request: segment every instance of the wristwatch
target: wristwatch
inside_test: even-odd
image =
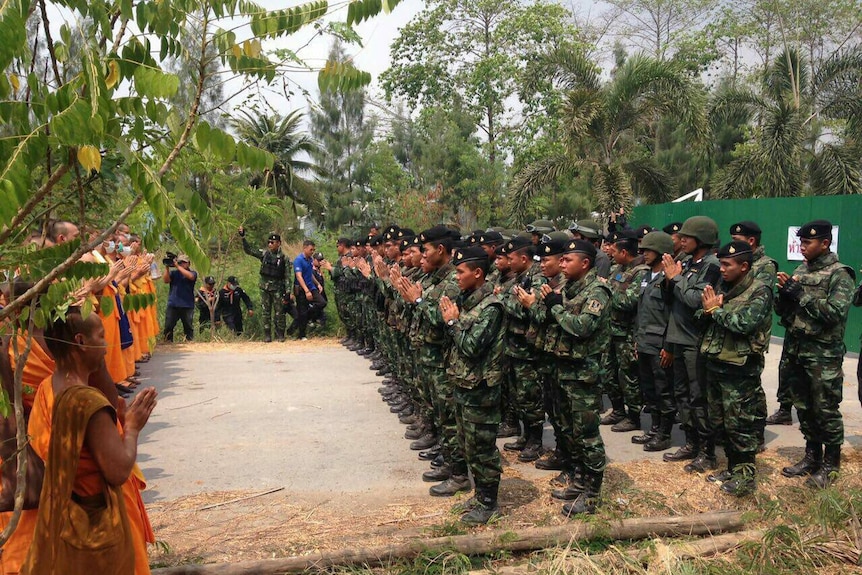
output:
[[[417,305],[423,302],[423,298],[421,296],[412,302],[416,305]]]
[[[452,319],[447,322],[447,324],[450,328],[451,327],[455,325],[456,321],[455,319]]]

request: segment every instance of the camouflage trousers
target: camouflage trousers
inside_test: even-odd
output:
[[[429,386],[435,411],[435,421],[439,436],[443,458],[448,462],[453,452],[458,449],[458,433],[455,413],[454,384],[447,374],[445,367],[432,367],[424,364],[421,368]]]
[[[502,471],[501,457],[496,445],[496,434],[501,421],[501,386],[488,387],[484,382],[473,389],[455,387],[454,392],[455,413],[457,428],[457,445],[450,457],[453,474],[464,475],[468,469],[473,476],[477,492],[483,490],[496,493],[498,488]]]
[[[600,369],[601,358],[588,359],[583,362],[571,362],[558,359],[556,377],[561,391],[560,422],[561,455],[567,468],[580,462],[587,470],[597,473],[603,472],[606,463],[605,447],[599,431],[601,404],[601,392],[598,385],[589,381],[595,377],[596,370]]]
[[[708,359],[706,361],[706,388],[709,406],[709,420],[714,433],[723,434],[725,449],[741,453],[755,453],[762,439],[762,431],[765,426],[765,408],[766,400],[760,379],[764,364],[763,356],[749,356],[744,366],[737,366]]]
[[[555,374],[554,363],[556,360],[552,355],[543,353],[538,360],[537,371],[541,382],[544,410],[553,428],[557,447],[559,448],[561,438],[561,422],[560,415],[562,396],[562,392]]]
[[[638,374],[638,368],[635,350],[634,342],[631,336],[624,337],[613,337],[605,359],[605,368],[608,385],[605,391],[614,407],[625,406],[633,413],[639,413],[643,403]]]
[[[674,375],[674,394],[681,422],[681,427],[686,433],[687,437],[700,442],[705,442],[713,438],[708,417],[707,406],[707,397],[705,387],[705,359],[701,357],[697,346],[687,346],[675,344],[673,349],[674,357],[673,371]]]
[[[275,290],[261,289],[262,326],[264,337],[268,338],[272,337],[272,325],[274,322],[275,332],[275,338],[280,339],[284,338],[286,323],[283,302],[284,289]]]
[[[529,428],[544,424],[545,416],[542,397],[542,385],[537,368],[536,361],[511,357],[507,357],[506,375],[516,416],[523,423],[525,434]]]
[[[839,408],[843,393],[843,357],[807,357],[789,353],[784,351],[779,364],[779,379],[788,383],[792,392],[793,405],[797,410],[801,432],[807,441],[840,447],[844,440],[844,428],[842,416]]]

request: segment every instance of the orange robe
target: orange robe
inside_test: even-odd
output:
[[[110,314],[104,314],[101,308],[99,312],[105,332],[105,338],[107,347],[107,351],[105,359],[108,370],[114,382],[117,383],[125,380],[128,375],[126,363],[122,353],[119,323],[120,314],[115,304]],[[114,300],[114,297],[117,292],[113,285],[108,285],[102,292],[102,297],[108,297]]]
[[[126,512],[128,516],[134,543],[135,561],[135,575],[144,575],[150,573],[147,551],[147,543],[155,543],[154,534],[140,493],[146,486],[145,480],[136,463],[131,475],[122,487]],[[33,449],[43,461],[47,460],[51,431],[51,421],[54,405],[54,390],[50,377],[41,384],[36,396],[28,427]],[[82,448],[75,481],[74,492],[82,496],[96,495],[103,492],[103,477],[94,458],[84,445]],[[122,426],[118,421],[117,426],[121,436],[123,433]]]
[[[158,309],[157,300],[154,300],[153,304],[146,309],[147,330],[149,347],[149,351],[152,352],[154,347],[155,339],[161,331],[158,320]],[[153,294],[155,298],[157,293],[155,283],[152,278],[146,276],[146,283],[145,285],[146,293]]]
[[[23,511],[17,527],[3,547],[0,556],[0,575],[17,575],[26,557],[30,547],[38,515],[38,509],[29,509]],[[33,338],[30,352],[25,363],[22,377],[24,412],[29,413],[33,406],[36,394],[43,381],[51,378],[55,369],[55,362],[34,338]],[[5,529],[12,517],[12,511],[0,513],[0,530]],[[18,333],[18,345],[19,353],[23,353],[26,346],[27,334]],[[9,361],[14,371],[16,365],[15,352],[11,344],[8,351]]]
[[[22,565],[27,556],[32,540],[38,515],[38,509],[28,509],[23,511],[16,529],[4,545],[0,557],[0,575],[18,575]],[[0,530],[5,529],[11,519],[12,512],[0,512]]]
[[[23,399],[25,414],[31,410],[36,393],[42,381],[51,376],[55,370],[55,362],[34,338],[33,338],[30,352],[27,358],[22,376]],[[26,346],[27,334],[18,333],[18,349],[21,354]],[[10,344],[8,353],[13,372],[16,368],[14,347]]]

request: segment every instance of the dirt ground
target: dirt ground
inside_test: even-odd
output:
[[[369,363],[328,340],[283,344],[204,344],[165,346],[143,370],[146,382],[160,389],[160,403],[142,439],[139,462],[150,484],[145,499],[158,543],[150,552],[153,567],[190,563],[230,562],[388,544],[407,539],[467,532],[449,510],[460,498],[431,498],[419,475],[428,467],[408,449],[403,430],[376,392],[379,379],[367,369]],[[606,519],[655,515],[674,515],[726,509],[754,510],[801,482],[784,478],[779,469],[802,455],[802,439],[796,425],[770,428],[769,450],[758,458],[759,496],[738,500],[724,496],[702,477],[685,474],[681,464],[662,463],[659,455],[633,451],[628,434],[603,433],[611,461],[606,474],[601,515]],[[555,473],[539,471],[504,452],[506,460],[500,495],[503,517],[494,525],[473,530],[561,524],[560,503],[551,499],[548,481]],[[843,408],[850,412],[841,483],[862,486],[862,453],[856,449],[862,415],[850,378]],[[763,379],[772,408],[774,403],[774,366],[768,368]],[[778,352],[769,354],[776,364]]]

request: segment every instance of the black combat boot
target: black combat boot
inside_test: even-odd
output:
[[[382,368],[378,369],[375,373],[376,376],[384,376],[388,375],[392,373],[391,369],[386,365],[385,364]]]
[[[441,483],[430,488],[429,493],[433,496],[452,496],[462,491],[470,491],[472,487],[468,477],[465,473],[464,475],[453,475]]]
[[[421,417],[417,425],[411,429],[409,428],[405,431],[404,438],[411,440],[416,440],[423,436],[431,430],[430,425],[428,421]]]
[[[425,450],[430,448],[436,444],[438,439],[435,433],[427,432],[424,435],[414,441],[409,445],[410,449],[416,451],[420,451]]]
[[[439,468],[444,466],[445,464],[445,460],[441,453],[434,458],[434,459],[430,461],[430,466],[434,468]]]
[[[555,449],[545,458],[537,460],[534,465],[537,469],[544,470],[563,470],[559,449]]]
[[[787,477],[799,477],[814,474],[821,466],[823,459],[823,448],[822,444],[811,442],[806,442],[805,455],[799,462],[792,466],[784,467],[781,474]]]
[[[575,500],[570,503],[565,504],[562,509],[562,514],[567,518],[574,515],[587,514],[594,514],[599,501],[600,492],[603,479],[603,471],[596,472],[585,470],[584,477],[584,489]]]
[[[651,416],[652,423],[650,429],[646,432],[640,435],[636,435],[631,438],[631,442],[635,444],[644,445],[648,443],[656,435],[660,432],[661,424],[661,414],[656,410]]]
[[[661,415],[659,432],[646,443],[643,447],[644,451],[653,452],[668,450],[672,445],[671,433],[675,420],[673,414],[670,413]]]
[[[520,435],[521,429],[516,416],[512,413],[505,413],[503,420],[498,428],[497,437],[500,438],[514,437]]]
[[[551,481],[552,485],[559,485],[564,481],[560,489],[552,490],[551,496],[555,499],[566,501],[573,501],[586,489],[585,482],[585,476],[586,472],[581,464],[575,464]]]
[[[611,426],[611,431],[616,432],[626,432],[637,431],[641,429],[640,413],[639,409],[635,410],[630,408],[628,411],[628,415],[621,421]]]
[[[688,464],[684,466],[684,470],[689,473],[703,473],[709,470],[717,469],[717,459],[715,455],[715,443],[708,439],[704,444],[702,449],[695,459]]]
[[[526,446],[527,442],[526,431],[525,434],[518,437],[518,439],[513,442],[504,443],[503,448],[508,451],[522,451]]]
[[[452,469],[450,465],[446,464],[432,469],[423,473],[422,476],[422,480],[426,482],[439,482],[444,481],[450,478],[452,474]]]
[[[765,421],[766,425],[792,425],[793,422],[791,410],[791,406],[780,406],[776,412],[767,417]]]
[[[430,447],[430,449],[424,450],[419,452],[418,457],[421,460],[428,461],[432,461],[441,455],[442,450],[442,446],[440,443],[436,443],[436,444]]]
[[[526,434],[528,440],[518,456],[518,460],[522,462],[529,462],[536,461],[542,455],[543,451],[542,437],[543,435],[543,424],[538,424],[530,427]]]
[[[672,462],[693,459],[697,456],[700,450],[699,447],[699,439],[696,433],[687,430],[685,431],[686,439],[685,445],[673,453],[663,454],[663,460],[667,462]]]
[[[727,464],[725,469],[708,475],[706,479],[710,482],[720,484],[731,479],[733,470],[738,463],[738,458],[736,453],[729,447],[725,447],[725,451],[727,458]]]
[[[615,425],[623,421],[626,417],[626,412],[624,404],[620,403],[619,405],[613,405],[612,411],[601,418],[600,423],[602,425]]]
[[[825,445],[823,460],[819,469],[815,472],[805,481],[805,485],[812,488],[823,489],[827,488],[837,480],[840,466],[841,452],[841,446]]]
[[[418,420],[418,410],[414,404],[411,410],[407,413],[402,413],[399,417],[399,422],[406,425],[411,425],[415,424]]]
[[[755,458],[756,452],[748,453],[734,453],[733,461],[734,465],[731,471],[731,478],[721,484],[720,490],[725,493],[738,497],[742,497],[753,493],[756,489],[756,469]]]
[[[499,517],[500,511],[497,501],[497,488],[487,487],[476,487],[475,503],[470,510],[463,514],[460,519],[464,523],[474,525],[482,525],[486,524],[492,519]]]

